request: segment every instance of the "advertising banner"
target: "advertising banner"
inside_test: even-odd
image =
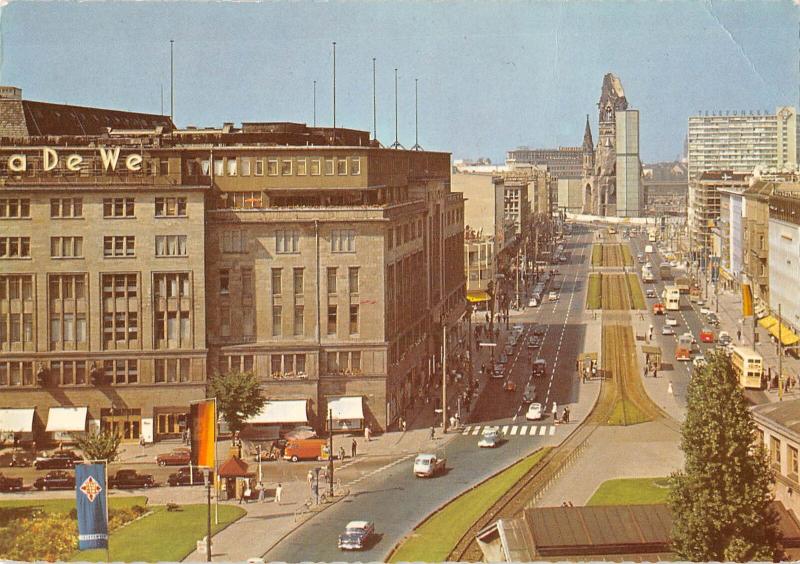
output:
[[[79,535],[79,549],[108,548],[108,526],[106,469],[105,464],[77,464],[75,468],[76,503]]]
[[[215,399],[210,399],[190,404],[191,463],[195,466],[211,468],[215,468],[216,428],[216,403]]]

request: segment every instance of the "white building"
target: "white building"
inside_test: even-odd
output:
[[[703,171],[728,170],[735,172],[752,172],[757,165],[778,170],[797,166],[797,119],[795,107],[777,107],[775,114],[730,112],[690,116],[688,122],[688,164],[689,180],[697,178]]]
[[[797,289],[800,278],[800,196],[791,192],[782,192],[776,189],[769,201],[769,286],[770,308],[775,315],[779,309],[784,322],[797,332],[800,327],[800,293]]]

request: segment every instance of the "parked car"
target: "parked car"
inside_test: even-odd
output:
[[[484,428],[481,438],[478,443],[479,448],[495,448],[502,442],[503,435],[499,427],[493,426]]]
[[[184,447],[174,448],[170,453],[161,454],[156,457],[156,461],[160,466],[175,465],[188,465],[191,460],[191,449]]]
[[[664,325],[662,328],[661,333],[663,335],[675,335],[675,331],[674,331],[673,327],[672,327],[668,325]]]
[[[673,317],[667,316],[665,321],[666,325],[674,327],[679,325],[678,319]]]
[[[72,469],[77,462],[82,461],[82,457],[78,455],[72,450],[57,450],[48,455],[38,456],[34,462],[34,466],[37,470],[46,469]]]
[[[0,466],[11,467],[30,467],[35,459],[32,454],[26,451],[19,449],[13,451],[4,453],[0,457]]]
[[[168,478],[167,483],[171,486],[204,485],[204,473],[202,469],[195,467],[191,469],[188,467],[182,467],[175,473],[171,474]]]
[[[543,409],[541,403],[531,403],[528,408],[526,415],[526,420],[541,420],[543,415]]]
[[[148,488],[155,486],[155,481],[153,476],[149,474],[139,474],[135,469],[120,469],[113,476],[109,476],[108,482],[110,488],[125,489]]]
[[[346,525],[344,533],[338,537],[338,548],[342,550],[359,550],[364,549],[374,532],[374,524],[370,521],[351,521]]]
[[[23,490],[23,481],[21,477],[7,477],[0,473],[0,491],[6,492],[19,491]]]
[[[63,471],[52,471],[54,472],[49,472],[43,477],[36,479],[33,485],[35,489],[44,491],[56,489],[74,489],[75,485],[75,479],[73,474]]]
[[[703,328],[700,332],[700,341],[704,343],[714,343],[715,339],[714,333],[711,329],[707,328]]]
[[[283,458],[292,462],[296,462],[300,460],[319,460],[322,456],[323,447],[327,447],[327,441],[324,439],[304,439],[300,440],[292,440],[287,443],[284,453]]]
[[[439,474],[444,472],[446,468],[446,459],[437,457],[435,454],[418,454],[414,462],[413,471],[416,477],[434,477]]]

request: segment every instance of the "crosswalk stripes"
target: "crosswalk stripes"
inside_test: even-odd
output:
[[[480,435],[485,428],[499,428],[502,433],[507,436],[554,436],[556,431],[556,425],[506,425],[502,426],[484,425],[468,425],[462,431],[462,435],[467,436],[469,435],[474,436]]]

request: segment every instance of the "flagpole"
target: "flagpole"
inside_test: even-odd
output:
[[[216,397],[213,398],[214,404],[214,472],[215,498],[215,524],[219,525],[219,496],[220,492],[218,470],[218,454],[217,450],[218,436],[218,424],[217,401]]]
[[[109,508],[109,504],[110,500],[108,494],[109,487],[108,476],[108,460],[103,460],[105,477],[106,497],[106,501],[105,505],[106,513],[106,528],[107,532],[106,547],[107,562],[111,562],[110,555],[110,538],[111,536],[108,524],[109,522],[109,518],[108,514]]]

